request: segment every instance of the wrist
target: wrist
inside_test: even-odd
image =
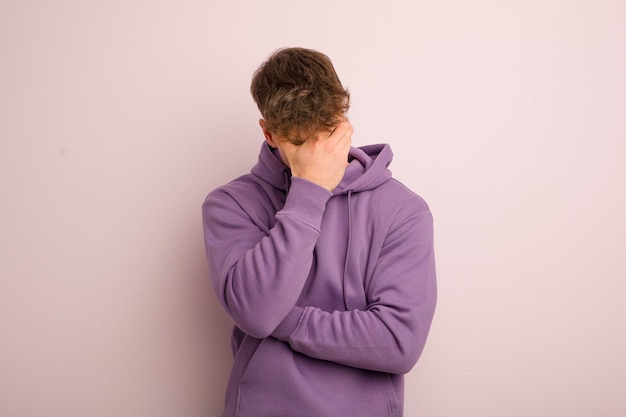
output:
[[[336,185],[331,184],[324,180],[310,175],[296,173],[292,172],[292,178],[298,178],[314,184],[327,190],[327,191],[332,192]]]

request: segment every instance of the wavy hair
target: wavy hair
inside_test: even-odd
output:
[[[284,48],[276,51],[256,70],[252,79],[250,90],[269,131],[277,135],[285,137],[293,143],[300,144],[320,130],[330,130],[337,126],[350,107],[350,92],[342,86],[331,61],[325,54],[314,50],[302,48]]]

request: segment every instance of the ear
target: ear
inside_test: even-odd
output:
[[[272,133],[267,129],[265,120],[263,119],[259,119],[259,123],[263,133],[266,141],[271,147],[276,148],[277,148],[277,146],[276,142]]]

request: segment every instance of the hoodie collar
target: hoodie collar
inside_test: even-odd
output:
[[[257,162],[251,170],[251,174],[256,176],[269,183],[275,187],[284,191],[288,189],[288,181],[286,180],[290,175],[289,168],[283,164],[277,151],[274,151],[266,142],[262,142],[261,148]]]

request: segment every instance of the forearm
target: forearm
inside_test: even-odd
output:
[[[325,190],[306,182],[295,180],[284,207],[276,215],[276,223],[266,234],[250,223],[248,217],[232,204],[232,200],[215,198],[206,200],[204,213],[205,237],[211,277],[215,291],[227,312],[244,332],[259,338],[268,336],[291,310],[299,296],[308,275],[312,261],[313,251],[319,235],[319,228],[329,193]]]
[[[376,262],[376,274],[367,282],[369,305],[363,310],[339,311],[328,312],[314,306],[295,307],[273,333],[274,337],[288,342],[294,350],[312,357],[364,369],[393,373],[404,373],[411,369],[421,354],[429,331],[436,304],[436,278],[432,237],[432,219],[429,212],[422,212],[398,219],[397,228],[389,233],[380,255]]]
[[[327,312],[315,307],[295,307],[272,335],[278,338],[287,341],[294,350],[309,356],[358,368],[397,374],[406,373],[414,366],[424,347],[432,319],[434,308],[434,298],[423,304],[420,309],[407,314],[391,310],[385,307],[375,307],[365,311],[356,310]]]

